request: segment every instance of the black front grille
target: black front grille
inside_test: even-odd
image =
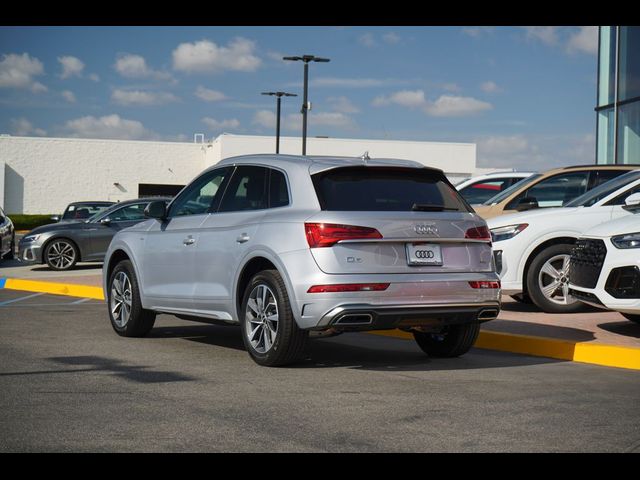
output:
[[[606,256],[606,247],[603,240],[587,239],[578,239],[571,253],[570,274],[570,280],[574,285],[586,288],[595,288]]]

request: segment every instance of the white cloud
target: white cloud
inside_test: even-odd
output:
[[[68,102],[71,103],[76,103],[76,98],[73,92],[69,90],[66,90],[61,93],[61,94],[64,99]]]
[[[219,46],[215,43],[208,40],[203,40],[191,43],[182,43],[172,53],[174,69],[188,73],[219,72],[228,70],[250,72],[254,71],[263,63],[255,54],[255,42],[241,37],[236,37],[226,46]]]
[[[446,91],[451,92],[459,92],[463,89],[460,86],[455,83],[450,82],[448,83],[444,83],[440,85],[441,88]]]
[[[16,119],[10,119],[11,130],[12,134],[18,136],[45,136],[47,132],[44,130],[39,128],[35,128],[30,121],[25,118],[20,118]]]
[[[471,97],[467,97],[447,95],[441,95],[434,103],[429,102],[424,108],[425,113],[431,116],[444,117],[457,117],[473,115],[493,108],[490,103],[475,99]]]
[[[209,89],[201,86],[198,86],[195,92],[195,95],[202,100],[209,102],[222,101],[228,98],[221,92],[216,90]]]
[[[441,117],[456,117],[473,115],[485,110],[493,108],[491,104],[486,102],[469,97],[450,95],[442,95],[433,102],[427,99],[423,90],[404,90],[393,93],[389,96],[377,96],[372,102],[372,106],[385,106],[394,104],[410,108],[421,108],[427,115]]]
[[[100,76],[94,73],[93,73],[88,76],[89,79],[95,82],[99,82],[100,80]]]
[[[333,127],[351,129],[355,128],[355,123],[352,118],[345,114],[340,112],[323,112],[313,113],[313,112],[309,115],[308,119],[310,127],[319,127],[317,126]],[[300,122],[299,115],[293,114],[299,126]]]
[[[276,115],[273,111],[269,110],[259,110],[255,112],[252,122],[252,124],[258,125],[259,127],[268,128],[276,128]]]
[[[570,36],[567,45],[567,53],[585,53],[595,55],[597,55],[598,45],[598,26],[580,26],[577,32],[573,32]]]
[[[523,27],[526,33],[526,38],[530,40],[540,41],[544,44],[550,46],[557,45],[559,42],[559,27],[553,26],[526,26],[528,27]]]
[[[111,98],[115,103],[125,106],[145,106],[160,105],[177,101],[180,100],[175,95],[165,92],[154,92],[135,90],[127,90],[117,89],[113,91]]]
[[[215,132],[221,131],[227,129],[237,129],[240,125],[240,121],[234,118],[232,119],[226,119],[219,121],[213,118],[209,117],[205,117],[200,120],[211,130]]]
[[[463,33],[471,37],[476,38],[486,35],[494,33],[495,29],[494,27],[482,26],[477,27],[464,27],[462,30]]]
[[[66,122],[63,128],[70,136],[82,138],[99,138],[112,139],[135,140],[156,140],[160,137],[155,133],[145,128],[141,122],[134,120],[125,119],[116,114],[113,114],[97,118],[92,116],[87,116],[72,120]]]
[[[345,114],[340,112],[320,112],[316,113],[312,111],[308,117],[309,128],[320,127],[331,127],[347,129],[353,129],[357,126],[352,118]],[[276,129],[276,115],[273,111],[267,110],[259,110],[253,116],[252,124],[268,129]],[[300,131],[302,123],[301,114],[289,114],[281,118],[281,126],[284,130],[295,131]]]
[[[336,97],[328,97],[327,102],[332,110],[338,112],[344,113],[346,114],[357,113],[361,110],[351,102],[347,97],[343,96]]]
[[[400,36],[393,32],[389,32],[381,36],[383,40],[383,41],[388,44],[398,44],[400,41]]]
[[[116,60],[114,67],[117,72],[122,76],[128,78],[150,78],[158,80],[167,80],[172,82],[176,82],[171,75],[167,72],[156,70],[148,66],[144,57],[134,54],[121,54]]]
[[[481,84],[480,87],[481,90],[486,93],[498,93],[502,91],[502,90],[495,82],[491,81],[486,81]]]
[[[369,33],[366,33],[360,36],[359,36],[357,40],[360,45],[370,48],[375,46],[376,44],[373,34]]]
[[[33,77],[45,74],[42,62],[38,59],[30,56],[26,52],[21,55],[15,54],[4,54],[0,63],[0,88],[18,88],[29,89],[35,93],[47,91],[47,87],[36,81]]]
[[[85,65],[79,58],[72,56],[63,56],[56,58],[61,65],[63,71],[59,74],[60,78],[65,79],[76,76],[81,78]]]

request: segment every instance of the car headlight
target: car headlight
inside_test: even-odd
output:
[[[640,232],[631,233],[615,236],[611,238],[611,241],[616,248],[621,249],[625,249],[640,248]]]
[[[523,224],[510,225],[501,227],[494,228],[490,230],[493,243],[496,242],[513,238],[529,226],[524,222]]]
[[[36,234],[34,235],[28,235],[22,238],[22,241],[26,243],[31,243],[36,241],[40,236],[40,234]]]

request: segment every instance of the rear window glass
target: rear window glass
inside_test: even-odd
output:
[[[442,210],[467,212],[472,211],[454,188],[449,184],[444,175],[425,169],[374,167],[345,167],[322,172],[313,176],[314,187],[322,209],[330,211],[388,211],[437,210],[439,206]]]

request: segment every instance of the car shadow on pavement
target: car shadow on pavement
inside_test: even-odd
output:
[[[517,320],[504,319],[500,318],[482,325],[482,331],[492,332],[534,336],[539,337],[545,337],[554,340],[564,340],[578,342],[587,342],[595,340],[595,336],[593,332],[583,329],[566,326],[562,326]]]
[[[609,332],[625,336],[627,337],[640,338],[640,324],[637,324],[630,321],[622,321],[620,322],[611,322],[598,324],[598,327]]]
[[[101,372],[110,373],[126,380],[141,383],[160,383],[186,381],[193,381],[195,378],[179,373],[175,372],[151,370],[150,367],[137,365],[128,365],[119,360],[105,357],[95,356],[70,356],[68,357],[51,357],[46,359],[56,364],[75,367],[85,367],[57,370],[48,370],[0,373],[0,376],[38,375],[89,372]]]
[[[540,314],[545,313],[538,307],[532,303],[525,303],[514,301],[509,300],[505,301],[503,300],[501,307],[501,311],[506,312],[533,313],[538,313]],[[581,311],[576,313],[583,313],[602,312],[602,309],[600,309],[584,304]]]
[[[96,270],[96,274],[97,272],[102,270],[103,264],[99,263],[100,264],[88,264],[76,265],[72,268],[63,272],[57,271],[52,269],[47,266],[33,267],[35,268],[30,269],[35,272],[58,272],[60,273],[77,271]]]
[[[347,333],[326,339],[312,339],[309,343],[306,358],[299,363],[285,367],[294,369],[307,368],[347,368],[378,371],[429,371],[497,368],[512,367],[561,362],[559,360],[475,349],[465,356],[449,359],[436,359],[427,357],[413,341],[391,337],[361,333]],[[218,347],[246,351],[239,327],[208,325],[155,327],[147,337],[155,339],[168,338],[178,338]]]

